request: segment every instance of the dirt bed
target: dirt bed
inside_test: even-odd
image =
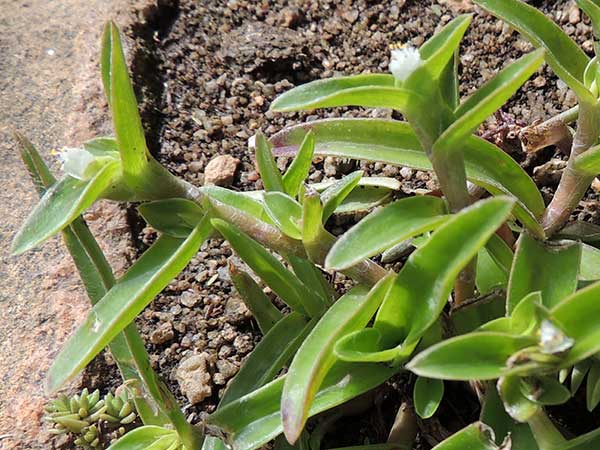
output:
[[[152,151],[172,172],[199,186],[204,183],[204,172],[209,161],[219,155],[229,155],[240,161],[230,187],[241,191],[263,188],[252,162],[252,154],[248,150],[248,139],[260,129],[269,136],[287,125],[324,117],[364,117],[401,118],[390,111],[341,108],[305,113],[274,114],[268,111],[269,105],[278,94],[307,81],[344,74],[387,71],[390,44],[403,43],[417,46],[459,13],[476,12],[461,50],[461,94],[467,95],[511,61],[533,48],[505,25],[473,8],[468,0],[309,1],[183,0],[177,2],[159,1],[159,7],[140,12],[140,22],[129,31],[138,44],[134,49],[134,73]],[[206,243],[182,274],[146,309],[137,322],[146,339],[156,369],[176,393],[192,422],[215,409],[225,386],[261,337],[257,325],[232,287],[227,270],[227,260],[233,253],[227,244],[215,239]],[[575,105],[575,96],[545,67],[532,77],[503,110],[504,117],[490,120],[481,131],[520,161],[529,173],[553,158],[563,158],[549,149],[525,159],[512,131],[535,120],[546,118]],[[377,393],[377,413],[364,415],[348,421],[331,445],[359,444],[359,439],[382,442],[407,381],[399,379]],[[435,188],[435,180],[423,172],[384,165],[327,158],[317,162],[309,178],[315,183],[362,168],[371,173],[400,178],[407,193],[416,188]],[[466,391],[457,390],[445,400],[441,416],[455,419],[422,426],[421,444],[423,449],[476,418],[476,403]],[[203,354],[210,377],[205,399],[193,405],[181,394],[174,372],[182,360],[193,354]],[[590,26],[568,1],[531,2],[548,13],[591,54],[592,47]],[[154,230],[147,228],[131,208],[131,221],[140,254],[155,238]],[[115,370],[108,380],[106,370],[94,374],[106,361],[97,362],[88,382],[105,388],[118,380]],[[598,222],[596,194],[591,190],[577,216]],[[536,179],[546,196],[551,194],[559,178],[536,171]],[[329,223],[334,231],[351,219],[345,218]],[[287,161],[278,161],[283,169]]]

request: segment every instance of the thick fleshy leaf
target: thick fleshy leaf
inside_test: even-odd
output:
[[[218,407],[223,407],[271,381],[288,362],[296,352],[314,325],[315,321],[309,324],[305,317],[298,313],[292,312],[276,323],[262,339],[250,355],[238,373],[228,387]]]
[[[360,286],[355,288],[335,302],[321,319],[299,349],[292,362],[288,371],[284,385],[281,402],[282,408],[282,418],[285,435],[290,443],[295,443],[298,439],[308,417],[308,412],[313,400],[327,373],[337,359],[333,353],[333,348],[337,340],[344,335],[362,328],[368,323],[381,303],[391,284],[392,279],[389,275],[371,289],[370,293],[366,288]]]
[[[466,137],[473,133],[487,118],[501,107],[543,63],[544,54],[543,50],[538,50],[522,57],[501,71],[494,77],[486,83],[458,107],[456,111],[456,119],[440,137],[434,146],[434,151],[450,151]]]
[[[598,448],[600,445],[600,428],[568,441],[561,445],[554,447],[553,450],[589,450]]]
[[[541,291],[545,307],[551,308],[576,290],[581,254],[580,244],[570,241],[564,241],[556,243],[539,241],[524,233],[518,240],[515,258],[510,276],[507,300],[507,312],[511,313],[519,302],[527,295],[536,291]]]
[[[416,413],[422,418],[425,419],[432,417],[436,412],[444,394],[444,382],[440,380],[422,377],[418,377],[415,384],[413,392],[413,399]]]
[[[447,24],[437,33],[421,46],[419,50],[421,58],[426,61],[422,64],[427,68],[434,78],[439,77],[453,57],[471,21],[472,16],[468,14],[464,14],[457,17]]]
[[[508,282],[508,276],[498,265],[485,248],[484,248],[479,251],[477,258],[476,283],[477,290],[480,295],[485,295],[496,289],[505,288]]]
[[[205,186],[200,188],[200,191],[205,194],[210,198],[215,200],[223,204],[242,211],[253,217],[269,224],[273,225],[273,222],[265,210],[263,203],[259,200],[243,193],[234,191],[216,186]]]
[[[272,303],[260,287],[252,278],[249,274],[239,269],[231,262],[229,268],[230,276],[236,289],[251,312],[256,320],[262,333],[266,334],[278,321],[282,319],[283,315]]]
[[[293,255],[288,255],[286,258],[289,263],[292,267],[295,274],[305,285],[311,289],[324,300],[325,303],[329,305],[334,302],[338,295],[325,277],[320,268],[310,261],[306,259],[297,257]]]
[[[587,379],[586,392],[586,404],[588,411],[592,412],[597,406],[600,402],[600,364],[595,361],[592,365],[588,373]]]
[[[374,326],[382,332],[385,341],[392,342],[398,339],[400,329],[405,333],[407,343],[418,340],[424,331],[432,325],[438,317],[450,294],[454,280],[458,274],[510,214],[513,202],[507,198],[496,198],[481,201],[452,216],[441,226],[425,244],[413,252],[402,268],[389,294],[378,312]]]
[[[494,431],[496,438],[496,443],[499,444],[510,434],[511,450],[540,450],[528,425],[516,422],[507,413],[495,387],[491,382],[487,384],[485,391],[485,397],[483,402],[480,420],[490,426]]]
[[[275,225],[285,234],[294,239],[302,239],[302,234],[300,228],[300,222],[302,214],[302,206],[289,196],[281,192],[266,192],[263,197],[266,212],[270,217]]]
[[[110,22],[107,26],[110,39],[105,38],[104,43],[110,46],[110,50],[103,50],[103,56],[110,55],[110,68],[102,67],[103,79],[109,74],[111,80],[107,83],[104,79],[105,87],[109,89],[107,93],[110,97],[109,103],[111,107],[114,127],[123,165],[123,172],[128,182],[135,187],[138,183],[138,178],[146,171],[148,163],[148,152],[143,128],[133,87],[129,75],[118,29],[114,23]],[[103,58],[102,62],[106,64],[107,60]]]
[[[325,267],[336,270],[342,270],[355,264],[364,259],[374,256],[407,239],[431,230],[442,224],[448,218],[443,201],[438,198],[429,196],[402,199],[372,213],[363,219],[355,226],[341,236],[331,249],[325,262]]]
[[[294,155],[306,132],[312,130],[316,140],[315,154],[320,155],[373,161],[425,170],[432,170],[431,164],[413,131],[407,123],[397,121],[376,119],[325,119],[287,128],[271,137],[276,155],[289,156]],[[543,231],[536,218],[543,214],[545,206],[540,193],[534,182],[513,159],[500,149],[487,141],[470,135],[461,146],[464,156],[467,176],[470,181],[483,187],[495,195],[502,193],[514,195],[519,201],[514,213],[523,223],[537,235],[543,236]]]
[[[283,431],[280,409],[280,401],[285,377],[282,377],[233,402],[209,416],[207,425],[216,427],[224,434],[226,442],[235,450],[253,450],[265,444],[278,435]],[[309,411],[309,417],[332,408],[376,387],[396,373],[400,369],[371,364],[350,364],[337,362],[328,373],[313,401]]]
[[[208,219],[203,219],[185,240],[163,236],[149,249],[141,257],[103,298],[92,309],[83,323],[71,337],[56,358],[48,373],[47,388],[53,392],[76,374],[143,310],[146,305],[181,271],[196,253],[202,244],[213,232]]]
[[[331,186],[326,189],[321,195],[321,199],[323,206],[322,220],[324,224],[327,220],[353,190],[358,184],[363,175],[363,171],[356,171],[339,180]]]
[[[600,280],[600,249],[586,244],[581,244],[582,253],[581,256],[581,261],[579,273],[579,279],[583,281],[591,281]]]
[[[335,214],[350,214],[366,212],[389,201],[392,196],[392,191],[388,189],[375,186],[361,186],[359,185],[353,189],[337,208],[334,211]]]
[[[195,202],[181,198],[176,198],[147,202],[140,205],[138,209],[144,220],[156,230],[162,233],[179,238],[183,238],[187,237],[204,216],[204,212],[200,206]]]
[[[366,99],[369,93],[375,92],[376,89],[384,89],[384,92],[389,92],[394,89],[395,83],[395,78],[390,74],[366,74],[357,76],[338,77],[320,80],[304,84],[284,93],[275,99],[269,108],[274,111],[294,111],[302,109],[314,109],[320,107],[341,106],[334,103],[349,104],[343,102],[346,99],[350,100],[350,96],[344,96],[339,94],[351,91],[358,92],[362,98]],[[406,91],[397,91],[402,92],[406,95]],[[375,106],[373,105],[363,105],[366,106]]]
[[[94,203],[111,184],[119,177],[120,169],[118,162],[106,164],[91,180],[80,180],[67,176],[49,188],[29,216],[19,232],[15,237],[12,246],[12,253],[17,254],[22,253],[38,245],[61,230]]]
[[[458,274],[509,215],[513,202],[507,198],[493,198],[478,202],[448,219],[425,244],[412,253],[402,268],[377,314],[373,328],[350,334],[339,341],[335,349],[337,356],[346,361],[392,361],[396,364],[402,362],[411,354],[419,340],[438,318],[447,302],[455,279]]]
[[[567,336],[575,341],[573,346],[561,363],[561,367],[568,367],[600,351],[600,324],[597,318],[600,314],[600,303],[598,299],[600,292],[600,283],[595,283],[576,292],[562,301],[551,310],[551,320],[556,322]]]
[[[536,8],[518,0],[473,0],[476,4],[482,7],[492,14],[508,23],[517,30],[536,47],[543,47],[546,51],[546,60],[556,74],[577,94],[580,99],[591,103],[595,101],[592,95],[583,84],[583,75],[589,59],[577,44],[557,25]]]
[[[511,248],[507,245],[505,241],[496,234],[494,234],[486,244],[486,249],[490,256],[504,273],[508,275],[511,269],[514,257],[514,253]]]
[[[181,448],[171,446],[179,441],[178,435],[175,431],[163,427],[153,426],[143,426],[130,431],[110,446],[107,450],[168,450]]]
[[[575,158],[574,163],[574,168],[580,171],[590,175],[595,175],[600,174],[600,146],[594,146]]]
[[[535,339],[524,336],[516,336],[511,334],[488,332],[478,332],[460,336],[446,340],[429,348],[416,356],[407,366],[408,369],[420,376],[449,380],[490,380],[502,376],[506,368],[506,363],[509,357],[516,352],[528,346],[535,344]]]
[[[305,287],[301,281],[291,272],[284,267],[282,263],[258,243],[234,226],[219,219],[213,219],[212,224],[229,242],[232,247],[250,267],[276,294],[294,310],[303,313],[308,313],[312,316],[318,316],[323,312],[324,304],[322,300]]]
[[[498,450],[498,448],[494,442],[494,431],[482,422],[476,422],[461,430],[451,436],[433,448],[433,450]]]
[[[576,221],[566,225],[557,235],[557,237],[579,240],[586,243],[594,244],[594,245],[600,242],[600,226],[589,222],[580,221]]]
[[[571,380],[570,389],[573,396],[579,389],[585,377],[588,373],[591,367],[591,362],[588,360],[584,360],[579,363],[575,364],[572,369],[571,376]]]
[[[282,179],[285,192],[292,197],[296,197],[298,195],[301,186],[308,176],[314,153],[315,142],[314,135],[310,132],[308,132],[300,145],[298,151],[284,175]]]
[[[570,399],[571,395],[570,391],[563,385],[559,381],[556,376],[536,376],[534,377],[528,377],[521,380],[520,388],[523,395],[529,400],[540,405],[556,405],[565,403]]]
[[[256,135],[256,161],[258,170],[261,176],[262,181],[266,191],[276,191],[283,192],[284,188],[282,176],[273,157],[270,147],[270,145],[263,134],[259,132]]]
[[[516,376],[506,376],[499,379],[497,386],[506,411],[513,419],[519,422],[525,423],[530,420],[533,416],[539,412],[540,406],[526,397],[523,393],[522,384],[523,382],[521,378]]]
[[[236,400],[271,381],[283,367],[292,357],[316,322],[314,318],[309,324],[302,314],[292,312],[279,321],[261,340],[246,360],[237,374],[228,386],[217,408],[223,408],[228,404]],[[203,445],[202,450],[228,450],[223,441],[215,437],[207,437]]]

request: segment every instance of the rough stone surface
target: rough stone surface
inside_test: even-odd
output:
[[[228,186],[232,184],[238,166],[240,162],[240,160],[229,155],[220,155],[211,160],[207,165],[204,174],[205,184],[209,185]]]
[[[2,282],[0,305],[4,318],[0,325],[0,449],[54,449],[41,421],[42,407],[47,400],[44,390],[44,380],[49,366],[66,339],[83,319],[89,307],[88,302],[73,265],[59,239],[55,238],[25,255],[11,257],[9,248],[12,238],[38,199],[27,174],[22,165],[11,133],[15,130],[25,134],[35,145],[53,169],[57,168],[49,151],[66,146],[74,146],[98,134],[106,135],[110,129],[105,121],[107,116],[97,68],[98,43],[103,21],[109,18],[117,19],[124,26],[125,21],[119,11],[130,2],[123,0],[64,0],[53,2],[42,0],[0,0],[0,103],[3,107],[0,111],[0,209],[3,219],[0,225],[0,278]],[[86,215],[97,234],[105,237],[100,243],[107,252],[110,262],[121,272],[127,262],[118,243],[126,231],[121,208],[101,203]]]
[[[180,387],[181,391],[192,405],[200,402],[212,394],[211,376],[209,372],[209,356],[205,353],[193,355],[182,361],[178,367],[175,375]]]

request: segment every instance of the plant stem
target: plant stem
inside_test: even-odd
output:
[[[598,137],[597,125],[600,120],[599,110],[596,106],[582,103],[579,110],[579,117],[577,123],[577,128],[567,166],[564,170],[558,187],[542,218],[542,225],[548,237],[560,230],[567,222],[571,213],[577,206],[593,180],[595,176],[580,172],[573,165],[576,158],[587,150],[594,144]]]
[[[535,152],[550,145],[557,145],[566,155],[572,144],[572,138],[571,133],[567,125],[577,119],[579,114],[579,106],[576,106],[553,117],[541,123],[523,128],[519,134],[523,150],[528,153]]]
[[[557,447],[566,442],[564,437],[553,424],[546,414],[543,409],[540,408],[539,412],[533,415],[528,422],[529,425],[540,450],[550,450]]]
[[[258,220],[237,209],[214,200],[210,200],[211,210],[216,216],[231,223],[258,242],[283,256],[292,255],[306,259],[308,255],[301,241],[289,238],[274,227]],[[387,270],[368,259],[341,272],[357,281],[372,286],[388,274]],[[323,265],[327,254],[335,242],[334,236],[326,231],[328,237],[319,243],[319,248],[313,247],[311,251],[312,262]]]
[[[470,205],[470,197],[467,185],[466,173],[463,156],[461,152],[454,152],[450,154],[447,152],[429,152],[432,165],[451,212],[455,213]],[[473,258],[459,274],[455,283],[455,303],[458,305],[467,300],[474,297],[475,290],[476,258]]]

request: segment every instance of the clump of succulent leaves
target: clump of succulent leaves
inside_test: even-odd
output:
[[[450,380],[460,382],[481,405],[480,419],[435,445],[435,450],[558,450],[599,448],[600,429],[577,436],[556,426],[546,407],[566,403],[586,380],[587,409],[593,410],[600,400],[600,273],[599,228],[589,223],[570,221],[571,214],[600,170],[600,77],[598,57],[590,58],[556,25],[535,8],[517,0],[474,0],[478,5],[512,26],[537,49],[510,63],[466,99],[459,96],[458,47],[472,17],[465,15],[455,18],[419,48],[396,46],[391,51],[390,72],[316,80],[283,94],[271,104],[271,110],[283,112],[342,106],[394,109],[407,120],[343,119],[318,120],[286,128],[269,138],[257,133],[253,147],[265,191],[243,193],[212,186],[195,187],[171,175],[148,152],[118,33],[112,22],[105,27],[101,60],[102,76],[116,136],[98,138],[63,153],[65,175],[56,181],[30,143],[20,135],[22,155],[43,198],[14,240],[14,251],[22,254],[61,230],[94,305],[87,318],[63,348],[48,373],[47,388],[52,393],[78,373],[108,345],[131,392],[143,426],[126,434],[109,448],[254,450],[275,439],[275,446],[318,449],[329,424],[345,413],[340,405],[378,387],[402,371],[414,395],[389,415],[396,418],[387,442],[361,447],[413,449],[419,423],[435,416]],[[151,369],[143,342],[132,321],[150,301],[180,273],[208,237],[222,236],[251,270],[290,308],[286,314],[272,304],[258,283],[238,265],[231,264],[232,279],[253,313],[264,336],[227,389],[217,409],[199,424],[190,424],[171,393]],[[529,175],[499,147],[473,134],[495,112],[546,62],[577,96],[579,106],[521,132],[526,151],[560,143],[570,156],[557,190],[547,206]],[[98,199],[141,202],[140,213],[161,235],[118,281],[80,215]],[[366,176],[359,170],[329,184],[306,184],[313,157],[328,156],[380,162],[434,172],[441,191],[401,197],[396,179]],[[327,230],[330,216],[358,210],[371,212],[339,238]],[[600,1],[577,0],[594,25],[595,37],[600,37]],[[325,273],[339,271],[355,283],[347,292],[336,292]],[[377,264],[380,253],[385,261],[404,254],[398,273]],[[290,157],[292,162],[282,175],[273,158]]]
[[[123,389],[119,395],[108,393],[101,399],[99,390],[89,393],[88,389],[84,388],[81,393],[69,397],[63,394],[45,406],[46,415],[43,419],[52,424],[51,434],[65,434],[69,433],[74,436],[74,443],[86,450],[100,449],[104,447],[104,442],[112,433],[121,436],[126,433],[126,427],[130,426],[137,418],[133,402],[129,397],[127,390]]]

